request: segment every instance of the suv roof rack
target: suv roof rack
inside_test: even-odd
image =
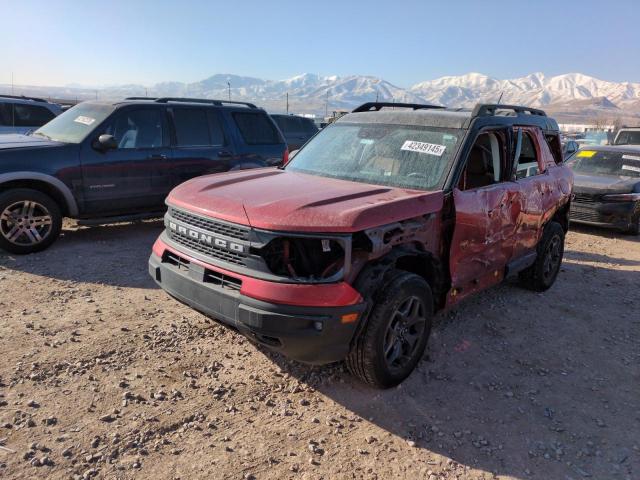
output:
[[[381,110],[384,107],[391,107],[410,108],[414,110],[425,109],[443,109],[446,107],[426,104],[408,103],[380,102],[367,102],[354,109],[352,113],[360,112],[377,111]]]
[[[498,110],[513,110],[518,116],[527,114],[530,115],[542,116],[547,117],[546,113],[542,110],[534,108],[523,106],[503,104],[483,104],[479,103],[474,108],[471,115],[473,117],[494,116]]]
[[[250,108],[258,108],[255,104],[248,102],[224,100],[191,98],[183,97],[151,97],[134,96],[130,97],[126,97],[125,100],[146,100],[161,103],[175,102],[194,103],[202,103],[222,106],[226,104],[239,105],[244,105]]]
[[[250,108],[259,108],[254,104],[249,102],[235,101],[226,100],[208,99],[187,98],[181,97],[161,97],[154,99],[154,101],[160,103],[176,102],[195,103],[202,103],[211,104],[219,106],[223,106],[225,104],[240,105],[244,105]]]
[[[0,94],[0,97],[5,98],[9,98],[25,100],[30,100],[38,102],[50,103],[45,99],[37,97],[33,97],[21,95]]]

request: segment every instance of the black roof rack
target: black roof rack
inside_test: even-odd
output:
[[[224,100],[208,99],[187,98],[179,97],[162,97],[157,99],[156,97],[155,102],[161,103],[174,102],[197,103],[202,103],[211,104],[219,106],[223,106],[224,104],[239,105],[244,105],[250,108],[258,108],[255,104],[248,102]]]
[[[494,116],[498,110],[512,110],[518,115],[522,115],[529,114],[527,115],[547,116],[545,112],[542,110],[529,107],[503,104],[477,104],[474,108],[471,115],[473,117]]]
[[[48,103],[49,102],[45,99],[37,97],[33,97],[21,95],[16,95],[0,94],[0,97],[5,98],[9,98],[27,100],[32,100],[32,101]]]
[[[126,97],[125,100],[147,100],[159,103],[177,102],[192,103],[201,103],[210,104],[218,106],[222,106],[226,104],[236,105],[244,105],[250,108],[259,108],[254,104],[249,102],[235,101],[211,99],[205,99],[181,97],[151,97],[133,96],[131,97]]]
[[[354,109],[352,113],[360,112],[377,111],[381,110],[384,107],[389,107],[410,108],[414,110],[425,109],[443,109],[446,107],[426,104],[406,103],[382,102],[367,102]]]

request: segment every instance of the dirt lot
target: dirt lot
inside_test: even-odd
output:
[[[161,228],[159,222],[78,229],[68,224],[61,240],[44,253],[20,258],[0,253],[0,452],[0,478],[131,478],[332,479],[336,478],[507,479],[640,479],[640,241],[633,237],[583,229],[569,234],[564,267],[555,286],[544,294],[531,293],[509,283],[476,297],[454,311],[439,316],[425,359],[409,380],[396,389],[378,392],[352,379],[342,365],[310,368],[258,349],[238,335],[169,298],[148,277],[146,264],[151,245]]]

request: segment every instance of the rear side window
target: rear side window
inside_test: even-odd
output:
[[[281,143],[276,127],[266,114],[262,113],[251,113],[237,112],[232,115],[235,122],[238,127],[245,142],[250,145],[267,144],[277,144]]]
[[[12,126],[12,104],[4,103],[0,103],[0,126]]]
[[[304,132],[310,135],[315,135],[313,134],[317,133],[318,129],[313,120],[307,119],[303,119],[302,121]]]
[[[201,146],[212,145],[209,129],[209,122],[206,109],[174,109],[173,115],[175,123],[177,142],[177,146]]]
[[[2,124],[11,126],[24,127],[39,127],[47,123],[56,116],[48,109],[41,106],[22,104],[16,104],[6,103],[0,105],[0,117]]]

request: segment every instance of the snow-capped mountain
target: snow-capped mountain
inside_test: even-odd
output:
[[[289,98],[290,111],[314,113],[322,113],[326,110],[350,109],[366,101],[374,101],[430,103],[455,107],[470,107],[479,101],[509,103],[544,107],[552,111],[559,106],[561,111],[583,111],[591,115],[595,112],[640,112],[640,83],[603,81],[583,74],[573,73],[548,77],[541,73],[535,73],[519,78],[502,80],[478,73],[443,77],[418,83],[409,88],[403,88],[373,76],[354,75],[341,77],[306,73],[284,80],[270,80],[230,74],[217,74],[196,83],[164,82],[150,86],[126,85],[84,88],[74,84],[64,87],[15,87],[15,93],[67,99],[115,99],[131,96],[165,96],[215,98],[241,100],[254,102],[274,112],[285,110],[287,93]],[[0,84],[0,92],[10,93],[10,86]]]
[[[550,104],[589,100],[604,97],[616,107],[635,106],[640,99],[640,83],[621,82],[621,83],[604,81],[582,74],[574,73],[548,77],[541,73],[534,73],[521,78],[500,80],[478,73],[471,73],[466,75],[451,77],[444,77],[419,83],[408,89],[429,102],[458,107],[469,107],[480,101],[497,102],[502,94],[502,103],[522,104],[532,106],[545,106]]]

